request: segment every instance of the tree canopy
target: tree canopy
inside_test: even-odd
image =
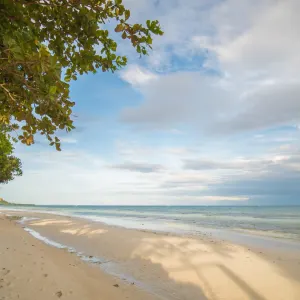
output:
[[[20,159],[17,158],[12,155],[13,151],[14,150],[12,145],[5,133],[1,132],[0,133],[0,183],[6,183],[11,180],[16,176],[18,176],[22,175],[21,167],[21,163]]]
[[[0,124],[7,126],[18,133],[18,139],[28,145],[34,144],[34,136],[38,133],[46,136],[51,145],[55,145],[57,150],[60,150],[60,141],[55,134],[59,129],[69,131],[74,128],[72,117],[72,108],[75,103],[71,101],[69,93],[69,80],[76,80],[78,75],[90,72],[96,73],[97,69],[113,72],[126,65],[127,61],[126,57],[118,54],[117,43],[113,38],[114,34],[107,30],[107,23],[114,26],[114,31],[124,40],[128,40],[140,55],[145,55],[152,42],[152,35],[163,35],[158,22],[147,20],[145,24],[130,24],[130,10],[126,9],[120,0],[9,0],[0,5]],[[3,144],[6,140],[2,135]]]

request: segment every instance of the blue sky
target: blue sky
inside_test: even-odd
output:
[[[300,204],[300,54],[300,2],[296,0],[273,1],[267,0],[125,0],[125,4],[131,9],[133,22],[143,22],[147,19],[159,19],[165,32],[165,36],[154,38],[154,49],[149,56],[141,59],[128,45],[120,40],[119,51],[128,56],[129,64],[125,69],[114,74],[102,73],[81,76],[77,81],[71,83],[71,94],[76,106],[74,114],[76,129],[71,134],[60,133],[63,151],[59,153],[48,147],[46,141],[39,139],[33,147],[16,146],[16,152],[23,162],[24,175],[1,188],[1,196],[10,201],[21,203],[52,204],[129,204],[133,205],[224,204]]]

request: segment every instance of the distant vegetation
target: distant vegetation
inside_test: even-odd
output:
[[[36,205],[34,204],[25,204],[13,203],[6,201],[2,198],[0,198],[0,205],[7,205],[14,206],[18,206],[31,207]]]
[[[0,205],[9,205],[10,203],[6,201],[2,198],[0,198]]]

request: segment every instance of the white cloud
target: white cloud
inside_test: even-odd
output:
[[[78,143],[78,140],[74,138],[64,137],[62,138],[60,138],[61,143],[74,144]]]
[[[159,1],[153,0],[125,0],[124,3],[131,11],[132,21],[144,23],[146,19],[158,19],[164,32],[164,37],[155,37],[153,41],[153,51],[150,51],[147,61],[147,66],[151,69],[157,71],[167,71],[177,69],[179,68],[173,58],[178,57],[185,60],[185,62],[190,61],[192,57],[189,52],[191,51],[189,40],[192,35],[196,35],[197,32],[208,29],[207,22],[208,17],[206,11],[206,7],[213,5],[220,0],[188,0],[190,1],[180,0],[176,1],[170,0]],[[130,50],[128,55],[131,57],[136,57]]]
[[[299,55],[300,47],[300,21],[298,17],[300,9],[300,2],[297,0],[286,0],[282,1],[262,0],[257,1],[247,0],[238,1],[236,0],[227,0],[216,6],[207,12],[210,16],[210,25],[212,29],[210,33],[201,32],[191,37],[191,47],[197,49],[201,52],[205,49],[212,53],[213,63],[217,60],[217,64],[221,72],[237,85],[249,90],[257,86],[265,84],[286,84],[298,78],[298,70],[300,66],[300,59]]]
[[[218,87],[218,81],[210,78],[206,78],[198,73],[187,72],[183,73],[177,73],[160,76],[159,80],[152,81],[142,87],[141,92],[145,95],[145,100],[139,107],[129,108],[125,109],[122,115],[122,119],[127,122],[131,122],[153,127],[162,127],[166,126],[173,130],[173,125],[180,124],[184,122],[200,122],[204,126],[216,118],[221,117],[224,110],[228,110],[231,104],[230,93]]]
[[[159,40],[158,46],[150,58],[158,68],[171,61],[171,65],[173,69],[178,59],[183,60],[181,68],[185,69],[189,60],[198,55],[205,61],[202,67],[209,66],[224,75],[218,78],[211,78],[204,72],[184,72],[179,70],[174,74],[155,75],[144,69],[141,76],[136,75],[141,71],[134,66],[134,75],[122,78],[134,85],[143,84],[141,90],[145,100],[140,106],[124,110],[122,120],[152,128],[169,128],[184,123],[191,124],[201,131],[230,133],[265,129],[287,124],[297,124],[300,120],[298,99],[300,84],[298,73],[300,66],[300,22],[298,17],[300,10],[300,2],[296,0],[254,0],[196,1],[157,2],[151,1],[139,3],[132,0],[130,5],[139,7],[139,15],[142,15],[143,7],[150,11],[150,15],[156,12],[160,18],[165,31],[165,37]],[[157,80],[150,80],[155,76]]]
[[[188,159],[184,161],[184,168],[186,169],[197,170],[230,170],[251,171],[255,170],[256,171],[260,171],[258,170],[263,169],[267,166],[265,165],[269,165],[274,161],[272,160],[243,160],[239,159],[228,161],[218,161],[206,159],[203,159],[193,160]]]
[[[126,162],[122,163],[116,164],[110,166],[111,168],[116,169],[127,171],[137,172],[142,173],[153,173],[158,172],[164,169],[165,168],[161,165],[157,164],[151,164],[143,162]]]
[[[299,110],[300,112],[300,103],[299,99],[300,89],[300,81],[294,83],[273,85],[261,87],[251,92],[245,97],[241,97],[239,102],[236,103],[235,108],[239,112],[234,116],[229,115],[222,120],[216,120],[214,126],[216,132],[223,133],[241,132],[243,131],[259,129],[264,129],[289,124],[293,124],[300,119]]]
[[[244,201],[249,200],[249,197],[232,196],[204,196],[199,198],[203,201],[207,201],[211,202],[216,201],[238,201]]]
[[[169,131],[171,134],[177,135],[181,135],[185,133],[184,132],[178,129],[174,128]]]
[[[254,18],[252,26],[248,28],[241,34],[226,43],[216,46],[216,51],[225,68],[232,68],[231,64],[240,71],[244,69],[257,72],[270,72],[269,77],[274,71],[282,73],[289,72],[296,74],[294,70],[295,63],[299,66],[300,60],[299,56],[300,48],[300,22],[299,18],[300,2],[296,0],[286,0],[284,1],[271,1],[269,6],[262,11],[257,13],[256,17]]]
[[[252,130],[260,130],[288,124],[293,124],[300,121],[300,102],[298,98],[300,91],[300,82],[264,86],[260,86],[245,94],[224,88],[219,80],[205,77],[199,73],[185,72],[160,76],[159,80],[154,81],[143,86],[140,90],[146,99],[142,104],[136,107],[126,108],[123,112],[121,117],[123,121],[135,124],[149,128],[171,129],[175,126],[183,124],[190,124],[197,128],[198,131],[206,133],[227,134]]]
[[[129,65],[126,69],[120,72],[120,75],[122,79],[130,83],[131,85],[135,86],[139,86],[150,82],[158,78],[157,77],[157,76],[151,72],[137,65]]]
[[[47,152],[19,153],[24,163],[24,176],[16,179],[8,185],[2,187],[1,195],[8,200],[22,203],[83,204],[176,204],[188,204],[213,203],[219,201],[244,201],[256,194],[266,197],[274,195],[273,187],[275,183],[278,195],[284,194],[288,186],[290,190],[289,195],[298,193],[300,164],[299,147],[296,145],[282,148],[279,146],[268,153],[264,150],[260,155],[242,158],[235,157],[233,153],[216,157],[214,151],[209,151],[200,147],[192,149],[176,147],[159,146],[145,147],[137,142],[129,143],[119,142],[116,151],[113,164],[99,155],[79,151]]]

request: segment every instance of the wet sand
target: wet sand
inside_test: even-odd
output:
[[[14,214],[40,218],[17,225],[1,218],[1,268],[4,261],[13,273],[18,275],[19,281],[24,281],[28,273],[38,274],[31,286],[38,290],[41,286],[43,273],[50,273],[50,267],[54,265],[61,268],[55,284],[42,287],[45,294],[49,292],[49,296],[42,296],[41,299],[54,299],[53,295],[61,290],[63,294],[71,299],[77,299],[69,295],[69,290],[79,289],[75,294],[81,295],[78,299],[147,299],[192,299],[233,300],[244,299],[267,300],[300,300],[300,253],[296,251],[284,251],[276,249],[266,249],[244,246],[221,240],[212,239],[210,236],[194,237],[172,235],[113,227],[83,219],[29,212],[14,212]],[[54,241],[73,248],[82,253],[94,264],[83,262],[79,257],[64,250],[48,246],[32,237],[21,226],[29,228]],[[27,271],[22,274],[17,271],[25,257],[22,253],[26,250],[27,256],[31,258],[30,251],[37,251],[41,246],[48,255],[41,258],[38,267],[34,264],[35,260],[27,267]],[[2,249],[7,242],[11,243],[10,238],[2,226],[8,226],[14,229],[15,239],[15,259],[11,259],[10,266],[4,255],[11,257],[10,253]],[[98,298],[91,296],[97,288],[108,293],[101,298],[98,289]],[[0,288],[0,300],[2,295],[10,299],[19,299],[9,297]],[[20,299],[29,299],[30,291],[26,290],[27,296],[20,297]],[[28,245],[23,245],[25,236],[30,241]],[[81,285],[75,283],[73,279],[75,275],[74,268],[76,268],[76,279]],[[31,268],[43,268],[43,271],[33,270]],[[30,243],[35,243],[38,247],[31,247]],[[56,274],[52,274],[50,278],[56,278]],[[22,294],[21,286],[18,295]],[[71,265],[65,263],[72,260]],[[11,287],[11,293],[16,292]],[[118,288],[114,287],[118,283]],[[95,285],[91,284],[96,281]]]
[[[115,277],[109,276],[99,269],[87,264],[83,262],[75,255],[64,250],[51,247],[36,239],[23,230],[22,226],[5,218],[0,213],[0,300],[12,300],[19,299],[24,300],[41,299],[45,300],[56,299],[70,299],[78,300],[89,299],[93,300],[124,299],[141,299],[154,300],[159,299],[154,296],[141,290],[130,284],[126,284],[121,280]]]

